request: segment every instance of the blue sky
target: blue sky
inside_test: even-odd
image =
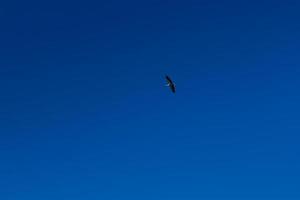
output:
[[[134,1],[63,1],[2,1],[0,8],[0,159],[0,199],[7,200],[67,200],[117,199],[193,200],[300,200],[300,116],[300,62],[299,58],[300,46],[300,2],[288,0],[234,1],[209,0],[189,1]],[[169,74],[176,83],[178,92],[174,96],[165,86],[164,74]]]

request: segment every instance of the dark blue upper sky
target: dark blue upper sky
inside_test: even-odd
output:
[[[0,200],[92,200],[96,199],[111,200],[127,199],[133,200],[300,200],[300,194],[300,35],[300,2],[289,0],[243,0],[146,1],[130,0],[94,1],[2,1],[0,8]],[[174,96],[165,86],[164,74],[169,74],[177,84],[178,92]]]

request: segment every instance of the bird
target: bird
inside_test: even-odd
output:
[[[167,75],[165,75],[166,81],[167,81],[167,85],[165,86],[168,86],[174,94],[176,92],[176,88],[174,83],[171,78]]]

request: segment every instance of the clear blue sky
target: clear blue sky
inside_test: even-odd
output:
[[[165,1],[118,0],[108,1],[29,1],[2,1],[0,8],[0,200],[121,200],[296,200],[300,199],[300,1],[233,0]],[[177,84],[178,92],[174,96],[165,86],[164,74],[169,74]]]

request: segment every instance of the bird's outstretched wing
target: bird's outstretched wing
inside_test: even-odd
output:
[[[176,85],[172,84],[171,83],[170,88],[173,93],[175,93],[176,89],[175,90],[175,86]]]
[[[169,76],[167,74],[165,77],[168,83],[172,84],[173,82]]]

